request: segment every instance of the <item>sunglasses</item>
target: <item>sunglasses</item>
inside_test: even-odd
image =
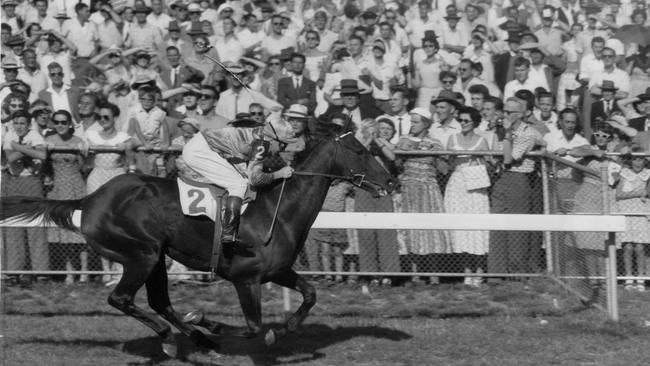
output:
[[[263,116],[264,114],[264,113],[260,111],[261,112],[250,112],[250,115],[253,116]]]
[[[600,138],[610,138],[610,135],[603,133],[597,132],[593,134],[595,137]]]
[[[112,117],[108,115],[101,115],[99,116],[101,120],[105,121],[109,121]]]
[[[602,57],[605,58],[613,58],[616,56],[614,55],[607,55],[603,54]]]
[[[473,121],[469,119],[459,119],[457,120],[461,123],[473,123]]]
[[[453,84],[454,82],[454,80],[443,80],[442,83],[445,84]]]
[[[282,64],[279,62],[270,62],[269,65],[272,66],[278,66]]]
[[[509,115],[517,113],[519,113],[519,111],[509,110],[511,111],[507,110],[505,110],[502,112],[506,115]]]
[[[109,55],[109,57],[114,58],[121,57],[121,55],[117,53],[113,53]]]
[[[199,98],[204,99],[214,99],[215,97],[214,95],[205,93],[202,93],[198,95],[201,97]]]
[[[281,23],[277,23],[275,22],[271,24],[275,25],[273,26],[277,25],[281,25],[280,26],[284,24],[280,22]]]
[[[52,120],[52,123],[55,125],[66,125],[70,122],[67,119],[65,120]]]
[[[64,76],[64,73],[62,72],[57,72],[55,73],[50,73],[48,74],[52,77],[56,76],[60,77]]]
[[[22,104],[10,104],[8,105],[12,108],[23,108],[24,105]]]

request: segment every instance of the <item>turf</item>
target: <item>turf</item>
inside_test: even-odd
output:
[[[359,285],[318,286],[318,302],[307,321],[298,331],[271,347],[264,347],[262,338],[244,339],[231,336],[213,337],[221,343],[219,348],[211,351],[197,348],[185,337],[178,335],[180,359],[168,359],[160,352],[160,342],[148,328],[116,311],[106,304],[109,289],[96,285],[40,285],[30,289],[4,288],[0,365],[7,365],[309,365],[592,365],[650,365],[650,293],[622,292],[620,301],[622,320],[618,323],[608,322],[601,310],[581,308],[575,299],[549,281],[536,280],[528,283],[515,282],[475,289],[458,285],[420,286],[387,288],[371,287],[369,294],[362,294]],[[180,312],[203,308],[210,318],[237,326],[245,325],[231,284],[217,283],[207,286],[181,285],[171,288],[172,301]],[[279,325],[283,319],[281,291],[274,287],[263,291],[265,329]],[[291,308],[296,309],[300,299],[294,294]],[[139,293],[138,304],[146,306],[144,295]]]

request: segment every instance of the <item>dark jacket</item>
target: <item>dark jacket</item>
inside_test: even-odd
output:
[[[635,128],[637,130],[642,132],[645,131],[646,120],[650,119],[650,116],[643,116],[641,117],[640,117],[629,120],[629,127]]]
[[[278,80],[277,95],[277,100],[285,109],[290,107],[292,104],[296,104],[298,99],[307,98],[308,102],[306,105],[308,109],[308,113],[312,114],[316,107],[316,83],[309,79],[302,76],[302,78],[299,90],[294,87],[293,77],[285,77]]]
[[[595,102],[591,106],[591,123],[593,128],[596,119],[599,117],[604,121],[608,119],[609,115],[605,111],[604,100],[600,100]],[[612,101],[612,105],[611,109],[610,114],[615,111],[621,111],[616,102],[617,101]]]

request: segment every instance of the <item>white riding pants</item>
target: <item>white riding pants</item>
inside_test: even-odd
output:
[[[188,166],[215,184],[226,189],[229,193],[229,195],[244,198],[248,185],[247,181],[230,163],[211,148],[201,133],[196,133],[193,138],[189,140],[183,149],[182,155],[183,159]]]

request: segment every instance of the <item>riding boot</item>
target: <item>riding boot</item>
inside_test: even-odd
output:
[[[221,238],[222,245],[230,245],[235,243],[237,239],[242,202],[242,198],[234,196],[228,196],[225,205],[225,210],[223,218],[223,226]]]

